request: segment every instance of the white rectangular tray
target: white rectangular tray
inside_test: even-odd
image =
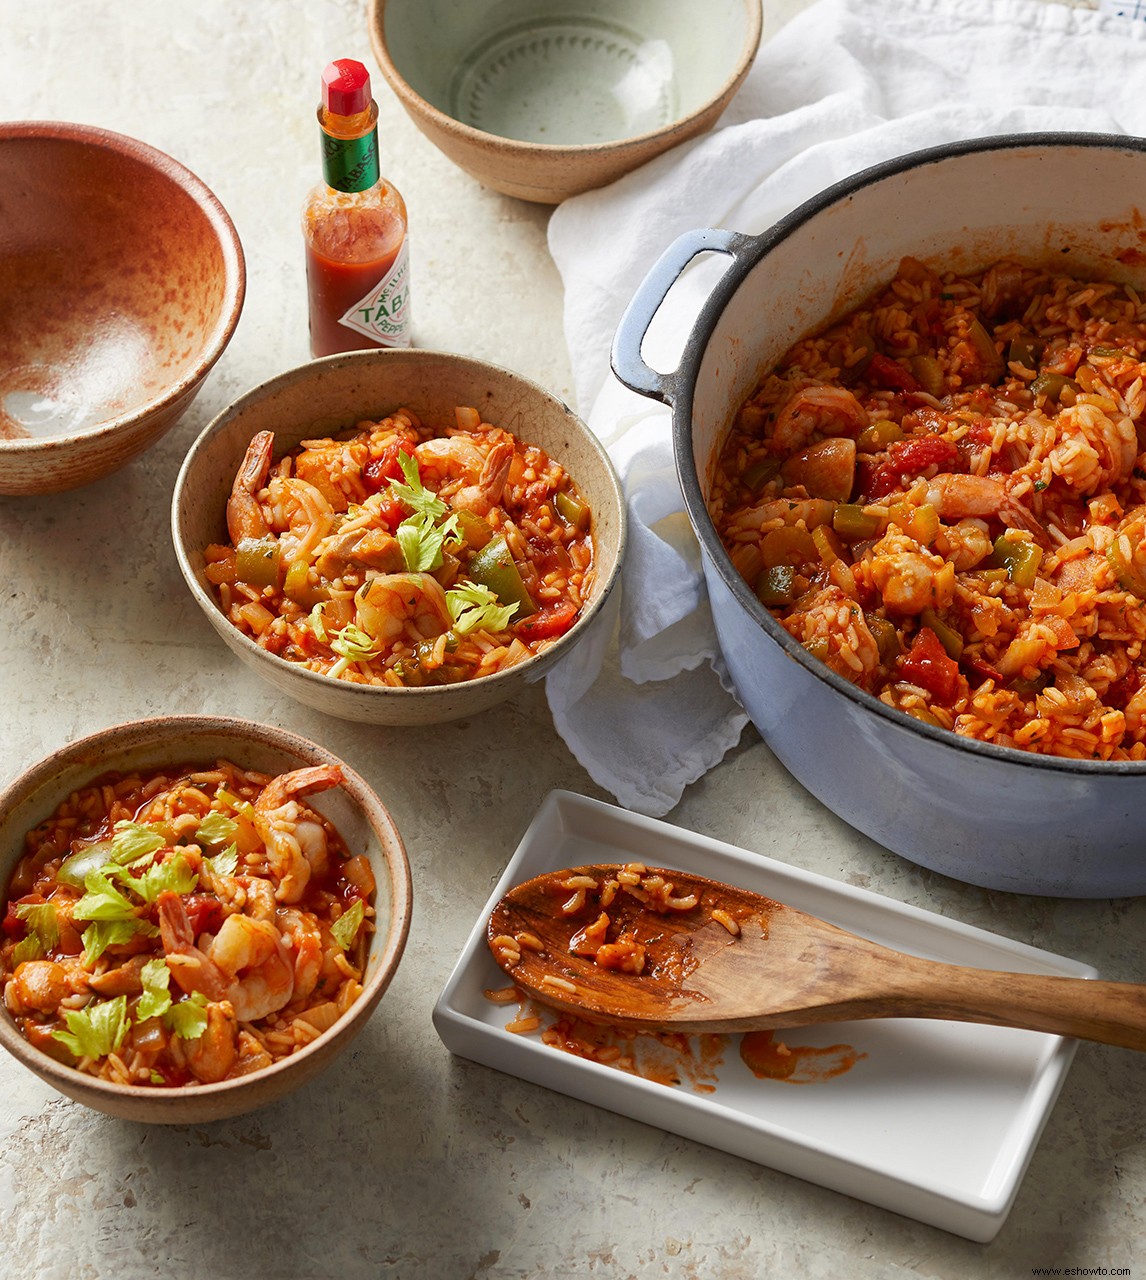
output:
[[[1014,1029],[914,1019],[861,1021],[808,1028],[783,1038],[800,1045],[848,1044],[867,1056],[837,1078],[805,1085],[756,1078],[741,1061],[732,1036],[711,1093],[696,1093],[687,1080],[675,1088],[544,1045],[538,1036],[504,1031],[519,1007],[494,1004],[483,993],[508,984],[485,944],[486,920],[495,903],[512,885],[544,872],[578,865],[635,861],[687,871],[751,889],[902,951],[975,967],[1094,978],[1094,968],[574,793],[554,791],[542,804],[478,920],[433,1012],[435,1028],[450,1052],[629,1117],[984,1243],[1002,1227],[1075,1051],[1074,1040]]]

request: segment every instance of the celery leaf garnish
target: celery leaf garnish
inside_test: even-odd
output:
[[[501,605],[496,594],[488,587],[464,580],[460,585],[447,591],[446,598],[454,624],[453,629],[459,635],[465,635],[480,629],[495,633],[506,628],[519,606],[517,602],[506,605]]]
[[[121,820],[115,824],[110,851],[110,859],[121,866],[141,860],[163,848],[167,842],[165,835],[155,827],[137,823],[129,820]]]
[[[90,967],[110,946],[126,944],[139,933],[153,936],[159,931],[145,920],[135,918],[128,920],[94,920],[82,933],[84,948],[82,958],[84,965]]]
[[[117,921],[136,920],[138,908],[111,883],[109,876],[100,871],[93,871],[86,876],[84,882],[86,892],[73,907],[73,919],[89,921]]]
[[[340,675],[349,665],[362,661],[367,661],[376,656],[380,650],[378,642],[368,633],[351,622],[336,633],[329,643],[332,650],[339,655],[339,660],[330,670],[328,674],[333,677]]]
[[[226,844],[234,840],[237,828],[234,820],[218,810],[210,810],[198,825],[195,837],[197,843],[211,847]]]
[[[166,1012],[164,1020],[177,1035],[184,1039],[197,1039],[202,1036],[207,1027],[206,998],[200,993],[195,993],[185,999],[173,1004]]]
[[[403,554],[407,570],[411,572],[426,572],[437,568],[443,563],[443,548],[447,539],[457,534],[457,517],[453,514],[439,524],[427,513],[418,513],[409,517],[398,526],[395,535]]]
[[[25,903],[15,906],[15,915],[24,921],[30,934],[34,936],[44,952],[50,951],[59,940],[59,932],[58,919],[55,908],[51,903],[34,904]]]
[[[169,991],[170,971],[163,957],[147,961],[141,972],[143,992],[136,1005],[135,1016],[137,1022],[161,1016],[171,1008],[172,1003]]]
[[[198,876],[184,855],[176,854],[153,864],[137,876],[123,870],[117,877],[120,883],[137,894],[148,904],[154,903],[162,892],[169,890],[180,895],[188,894],[194,889],[198,881]]]
[[[126,995],[111,1000],[95,1002],[80,1010],[64,1010],[63,1015],[69,1031],[52,1031],[52,1037],[70,1049],[77,1058],[99,1058],[120,1049],[128,1028]]]
[[[10,958],[10,965],[13,971],[22,963],[43,958],[46,953],[37,936],[30,932],[26,937],[16,944]]]
[[[416,458],[400,450],[398,457],[398,461],[406,480],[406,485],[394,480],[390,480],[389,493],[400,501],[415,514],[428,516],[432,521],[446,514],[449,509],[446,503],[437,497],[435,493],[423,487]]]
[[[213,879],[221,877],[231,877],[235,875],[238,867],[238,855],[237,846],[233,843],[215,856],[204,860],[205,867]]]

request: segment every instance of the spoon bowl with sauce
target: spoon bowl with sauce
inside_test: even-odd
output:
[[[931,960],[890,949],[762,895],[687,873],[635,864],[603,864],[551,872],[515,886],[492,910],[487,937],[494,958],[525,994],[566,1013],[647,1032],[738,1033],[849,1020],[903,1017],[984,1023],[1076,1037],[1135,1049],[1146,1050],[1146,985],[978,969]]]

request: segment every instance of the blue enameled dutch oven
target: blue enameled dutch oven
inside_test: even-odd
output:
[[[738,408],[794,341],[837,320],[892,276],[904,255],[970,272],[1006,256],[1051,265],[1064,273],[1130,281],[1146,297],[1146,141],[1103,134],[1035,134],[980,139],[917,152],[859,173],[810,200],[759,237],[712,229],[689,232],[671,244],[637,290],[616,332],[613,369],[627,387],[671,406],[676,463],[686,509],[698,540],[720,645],[739,697],[767,744],[795,779],[840,817],[886,847],[924,867],[987,888],[1031,894],[1094,898],[1146,893],[1146,762],[1108,762],[1047,757],[958,737],[894,710],[828,670],[782,629],[735,570],[708,515],[705,499],[713,457]],[[674,372],[656,372],[641,356],[641,342],[673,283],[700,254],[727,255],[727,269],[705,298]]]

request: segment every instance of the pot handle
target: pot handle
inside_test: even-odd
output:
[[[733,231],[708,228],[691,230],[682,234],[666,248],[640,284],[626,307],[615,332],[611,353],[611,366],[618,379],[631,390],[666,403],[671,403],[677,383],[677,371],[663,374],[651,368],[640,353],[648,329],[672,286],[695,257],[704,252],[722,252],[736,258],[740,249],[752,241],[752,237]]]

